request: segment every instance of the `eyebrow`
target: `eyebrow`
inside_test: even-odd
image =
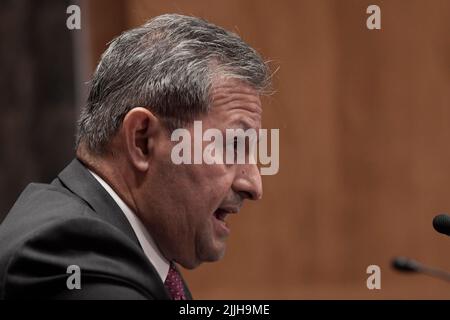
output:
[[[240,119],[238,120],[236,120],[231,123],[232,125],[234,125],[232,124],[237,125],[245,131],[249,129],[253,129],[252,128],[247,122]]]
[[[231,125],[236,124],[240,127],[238,128],[245,130],[243,131],[247,131],[249,129],[254,129],[256,132],[256,140],[258,144],[260,140],[260,138],[258,133],[258,129],[253,128],[245,121],[241,119],[234,120],[236,121],[231,122]]]

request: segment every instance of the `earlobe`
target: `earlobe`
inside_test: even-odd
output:
[[[129,111],[126,115],[123,121],[122,128],[128,157],[134,167],[141,171],[146,171],[148,170],[155,146],[155,140],[157,136],[158,129],[160,125],[158,119],[147,109],[141,107],[137,107]]]

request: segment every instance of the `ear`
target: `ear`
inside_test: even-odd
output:
[[[155,141],[161,129],[161,123],[149,110],[141,107],[137,107],[130,110],[124,118],[122,125],[126,148],[128,156],[131,162],[138,170],[143,171],[148,170],[155,145]]]

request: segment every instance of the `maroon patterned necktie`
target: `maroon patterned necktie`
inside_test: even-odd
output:
[[[186,300],[186,299],[183,282],[180,274],[175,267],[174,263],[170,263],[170,266],[168,274],[164,283],[165,286],[173,300]]]

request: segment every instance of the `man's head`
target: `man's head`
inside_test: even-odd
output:
[[[77,153],[80,159],[106,179],[142,221],[167,259],[174,260],[188,268],[192,268],[205,261],[214,261],[222,258],[225,248],[225,240],[229,231],[223,220],[227,213],[238,212],[244,199],[258,200],[263,195],[260,175],[256,164],[204,164],[178,165],[171,161],[171,151],[175,144],[171,139],[171,132],[175,129],[182,127],[193,133],[193,120],[202,120],[203,130],[214,128],[221,130],[224,134],[226,129],[243,128],[259,129],[261,124],[261,103],[259,97],[269,84],[268,68],[259,55],[236,35],[198,18],[176,15],[163,15],[153,19],[142,26],[124,33],[113,41],[103,55],[95,73],[87,105],[83,110],[78,124]]]

